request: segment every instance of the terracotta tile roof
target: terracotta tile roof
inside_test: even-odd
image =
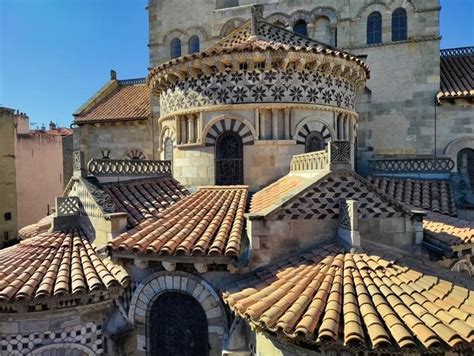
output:
[[[429,213],[423,220],[423,225],[425,236],[425,240],[431,243],[439,246],[442,245],[452,246],[470,244],[474,244],[474,222],[463,220],[448,216],[436,213]]]
[[[166,255],[202,255],[217,256],[221,255],[237,257],[239,253],[244,222],[244,215],[248,191],[247,186],[216,186],[214,187],[202,187],[196,192],[185,198],[157,215],[142,222],[134,228],[121,235],[107,245],[111,250],[126,251],[136,253],[148,253]]]
[[[369,67],[360,59],[354,55],[339,49],[279,27],[258,18],[256,26],[256,34],[252,33],[252,24],[250,20],[227,36],[223,38],[210,48],[201,52],[176,58],[159,65],[151,70],[147,80],[148,82],[160,71],[175,64],[182,63],[197,59],[235,52],[260,51],[272,50],[275,51],[299,51],[307,53],[310,52],[326,55],[340,57],[358,64],[363,68],[368,78],[370,73]]]
[[[420,180],[391,178],[374,176],[367,179],[382,192],[402,203],[431,211],[454,216],[457,214],[452,188],[448,180]]]
[[[223,294],[224,300],[236,314],[248,320],[259,328],[280,334],[297,342],[314,345],[321,348],[353,351],[374,350],[382,352],[407,351],[418,349],[434,352],[449,349],[472,349],[474,340],[474,291],[382,258],[378,256],[365,253],[343,253],[335,245],[331,245],[294,256],[259,269],[240,281],[231,283],[234,287]]]
[[[440,98],[450,98],[459,97],[474,96],[474,47],[466,47],[464,48],[458,48],[441,50],[440,67],[440,91],[437,96]]]
[[[128,213],[128,221],[129,225],[134,226],[140,222],[147,218],[155,217],[165,209],[174,204],[189,194],[188,190],[175,179],[168,174],[155,177],[102,184],[102,189],[109,194],[119,211]]]
[[[150,92],[143,80],[137,84],[120,84],[127,81],[120,81],[117,87],[112,92],[89,107],[87,107],[85,111],[75,114],[75,122],[80,124],[83,123],[89,123],[113,121],[123,121],[145,119],[151,116],[150,97]]]
[[[70,136],[73,135],[73,130],[68,128],[60,127],[55,129],[46,130],[46,134],[47,133],[51,135],[58,135],[64,137]]]
[[[254,194],[252,198],[250,212],[252,213],[261,212],[278,203],[286,197],[291,196],[297,189],[302,187],[306,184],[311,181],[310,179],[297,176],[293,176],[287,175]]]
[[[121,267],[100,259],[95,252],[94,248],[83,233],[78,230],[71,230],[66,232],[46,232],[23,241],[18,244],[0,251],[0,303],[5,303],[17,301],[33,301],[47,297],[60,297],[85,294],[108,290],[128,283],[129,276]]]
[[[48,231],[51,228],[54,216],[55,215],[51,214],[43,218],[36,223],[29,225],[28,225],[24,227],[19,230],[18,235],[20,239],[25,239],[30,238],[36,236],[41,233]]]

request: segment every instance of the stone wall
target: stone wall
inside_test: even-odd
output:
[[[30,224],[36,223],[40,219],[51,213],[54,202],[56,197],[61,195],[64,187],[63,176],[63,158],[62,137],[57,135],[52,135],[41,133],[33,134],[21,134],[17,135],[15,162],[16,168],[17,190],[18,224],[18,229]]]
[[[437,109],[437,151],[438,155],[443,155],[452,158],[457,165],[457,156],[460,150],[467,148],[474,149],[474,112],[472,103],[465,99],[459,99],[452,103],[446,100],[441,100],[441,105]]]
[[[153,150],[153,140],[154,132],[151,120],[137,121],[121,123],[93,124],[82,125],[75,129],[74,140],[74,151],[84,151],[85,161],[87,162],[92,158],[101,158],[108,153],[110,159],[127,159],[127,154],[133,151],[138,151],[142,152],[146,159],[154,159]]]
[[[14,123],[15,119],[14,110],[5,108],[0,108],[0,194],[0,249],[5,241],[17,238],[17,214],[16,191],[15,152],[15,138]]]
[[[104,322],[107,317],[112,305],[110,302],[103,302],[97,305],[42,312],[34,312],[22,314],[0,314],[0,355],[52,355],[61,354],[89,356],[106,354],[107,349],[106,345],[107,341],[103,331]]]
[[[237,7],[235,2],[219,2],[217,10],[213,1],[201,0],[188,5],[188,11],[183,12],[179,5],[158,1],[149,1],[150,21],[150,65],[154,66],[169,59],[169,43],[174,36],[186,38],[199,25],[206,33],[202,48],[206,48],[250,18],[250,4],[263,3],[263,15],[266,20],[284,27],[292,27],[299,19],[308,22],[308,36],[318,39],[329,38],[331,43],[356,54],[367,56],[366,61],[371,69],[371,80],[366,84],[371,93],[367,105],[358,106],[361,115],[358,135],[359,157],[362,162],[374,157],[417,155],[429,155],[434,153],[434,111],[435,95],[439,88],[439,0],[422,0],[379,2],[364,0],[351,1],[341,0],[252,1],[240,0]],[[408,40],[399,42],[391,42],[391,14],[398,7],[406,8],[407,16]],[[382,15],[382,44],[366,45],[367,18],[372,11],[379,11]],[[445,135],[447,141],[457,137],[453,131]],[[386,134],[387,124],[392,129],[391,135]],[[188,12],[198,15],[191,18],[185,17]],[[328,29],[320,29],[321,23],[327,24]]]
[[[284,109],[277,109],[275,117],[277,122],[277,130],[272,129],[272,110],[263,108],[250,110],[245,108],[239,111],[237,106],[234,110],[219,110],[202,113],[202,122],[195,127],[203,127],[202,131],[196,134],[198,142],[191,144],[175,144],[178,140],[174,121],[168,120],[162,122],[162,128],[163,136],[160,140],[160,159],[164,158],[164,145],[166,137],[171,137],[174,143],[173,160],[173,175],[186,186],[192,189],[202,185],[215,185],[215,139],[209,139],[208,133],[215,135],[217,130],[223,131],[222,124],[228,129],[230,120],[236,121],[235,128],[242,123],[247,127],[240,132],[252,134],[243,138],[243,183],[249,186],[250,191],[257,191],[285,175],[289,172],[291,157],[305,152],[304,138],[308,130],[323,131],[325,135],[329,135],[326,141],[338,138],[335,127],[337,113],[330,106],[325,110],[319,106],[312,109],[294,108],[286,109],[289,117],[289,139],[285,139],[284,126]],[[272,138],[274,130],[277,139]]]
[[[333,238],[336,234],[339,220],[335,219],[321,220],[317,219],[303,220],[287,220],[283,221],[273,220],[251,220],[247,219],[247,235],[249,236],[252,253],[250,268],[253,269],[271,262],[295,252],[300,251]]]
[[[359,119],[359,137],[358,144],[360,148],[373,147],[373,153],[375,157],[413,155],[429,155],[434,153],[434,125],[435,97],[440,85],[439,70],[439,40],[434,40],[418,43],[407,43],[359,49],[355,53],[368,55],[366,61],[371,69],[371,78],[366,84],[371,93],[371,99],[368,111],[362,104]],[[386,131],[390,127],[390,134]]]

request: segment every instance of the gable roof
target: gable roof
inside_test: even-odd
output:
[[[99,293],[128,284],[129,277],[123,268],[106,260],[101,260],[96,253],[94,248],[82,230],[72,229],[67,231],[44,232],[22,241],[14,246],[0,250],[0,303],[5,303],[19,301],[35,301],[45,297],[56,297],[79,296],[84,294]]]
[[[156,254],[168,256],[216,256],[239,257],[244,221],[244,215],[248,191],[248,186],[209,186],[199,188],[198,191],[184,198],[157,215],[143,221],[132,229],[122,234],[106,245],[113,251],[140,254]]]
[[[362,67],[368,79],[370,74],[369,67],[360,59],[354,55],[323,43],[274,25],[262,19],[253,16],[252,19],[247,21],[240,27],[227,36],[218,41],[215,45],[204,51],[197,53],[176,58],[157,66],[150,71],[147,82],[158,72],[173,65],[207,57],[235,52],[256,51],[299,51],[309,53],[317,53],[342,58],[356,63]]]
[[[382,192],[402,203],[423,209],[429,210],[447,215],[453,216],[457,215],[453,189],[449,180],[409,179],[411,178],[394,178],[378,176],[368,176],[369,182]]]
[[[150,92],[145,83],[145,78],[125,80],[112,80],[75,113],[75,124],[94,123],[116,121],[145,120],[149,118],[151,114],[150,97]]]
[[[380,192],[362,177],[350,170],[334,171],[326,169],[320,171],[312,177],[304,177],[292,174],[285,176],[253,195],[251,205],[249,218],[267,217],[272,215],[279,219],[313,218],[322,219],[338,218],[339,199],[354,199],[359,200],[361,204],[359,210],[362,218],[375,217],[387,217],[410,213],[409,209],[390,197]]]
[[[463,48],[445,49],[441,50],[440,67],[440,91],[437,95],[439,99],[446,98],[469,97],[474,96],[474,47],[465,47]]]
[[[441,352],[445,350],[472,350],[474,339],[474,291],[440,278],[396,262],[380,253],[350,253],[342,251],[337,245],[328,245],[297,254],[258,269],[239,280],[233,282],[227,291],[223,293],[223,299],[235,313],[261,329],[281,335],[295,342],[325,349],[354,352],[375,350],[381,352],[422,351]]]
[[[101,188],[109,195],[117,208],[116,210],[129,213],[127,219],[130,226],[135,226],[145,219],[158,216],[163,210],[189,195],[189,191],[178,181],[168,174],[164,174],[154,177],[106,183],[101,184]]]

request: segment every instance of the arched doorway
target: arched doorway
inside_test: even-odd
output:
[[[217,185],[237,185],[243,183],[243,145],[241,137],[237,133],[230,131],[225,131],[219,135],[216,141],[215,148],[215,179]]]
[[[317,131],[312,131],[306,136],[305,143],[305,153],[320,151],[325,149],[325,138],[321,132]]]
[[[191,296],[185,293],[175,292],[167,292],[158,296],[151,308],[149,322],[149,335],[150,355],[171,356],[195,356],[208,355],[209,349],[208,328],[206,314],[197,300]]]

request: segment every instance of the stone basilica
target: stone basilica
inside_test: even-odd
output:
[[[119,79],[113,70],[109,81],[75,113],[74,174],[61,197],[56,198],[55,213],[19,231],[20,243],[0,251],[0,355],[310,355],[367,353],[468,354],[474,353],[474,290],[472,256],[474,245],[474,110],[474,48],[439,50],[439,4],[437,0],[338,1],[149,0],[150,69],[146,79]]]

